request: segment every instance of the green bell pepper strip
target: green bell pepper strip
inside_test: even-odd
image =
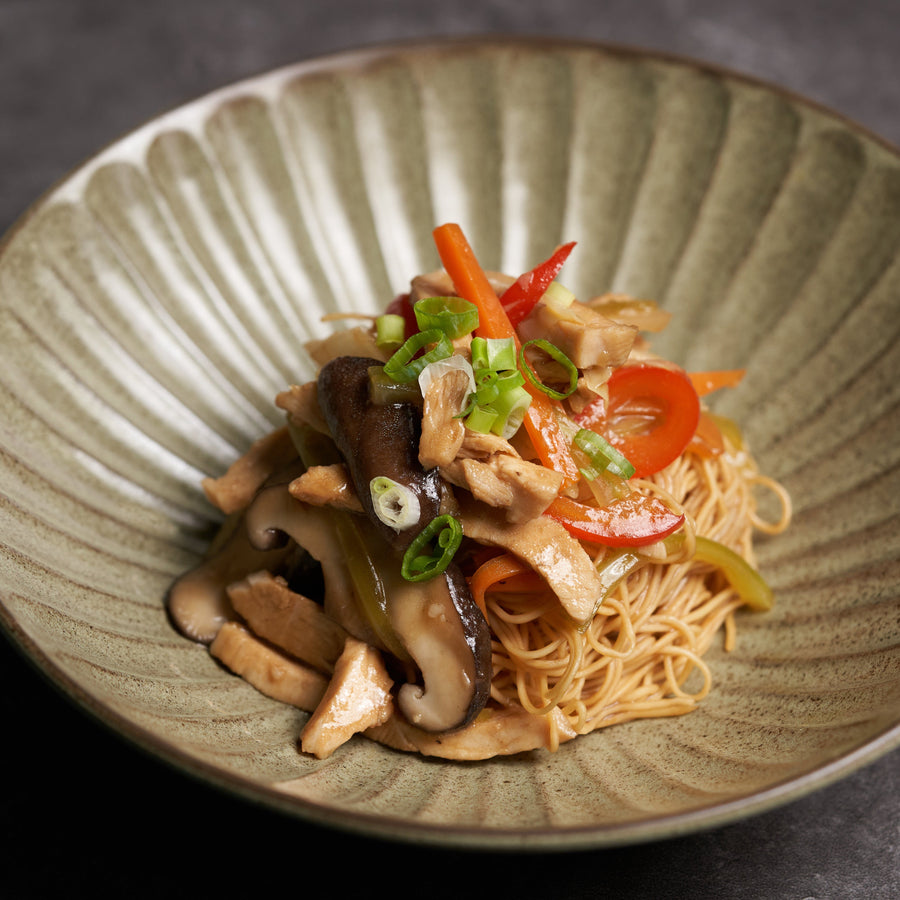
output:
[[[336,536],[352,583],[354,596],[361,614],[370,625],[378,638],[387,650],[401,660],[410,661],[410,655],[397,636],[390,622],[388,611],[389,601],[387,587],[379,573],[378,562],[383,556],[383,543],[374,530],[366,527],[362,517],[331,507],[325,507],[329,512]],[[315,431],[308,426],[300,426],[290,423],[289,432],[303,464],[308,467],[329,464],[343,459],[330,437]]]
[[[751,610],[764,612],[773,608],[774,596],[772,590],[760,573],[739,554],[728,547],[714,540],[701,536],[696,536],[695,560],[711,565],[720,570],[726,579],[742,600]]]

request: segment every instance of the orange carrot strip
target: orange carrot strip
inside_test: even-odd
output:
[[[724,452],[725,446],[722,433],[716,421],[707,412],[701,412],[695,433],[685,452],[691,452],[703,458],[712,458]]]
[[[515,585],[532,591],[543,583],[543,578],[528,565],[518,558],[509,554],[501,554],[486,561],[475,571],[469,580],[470,588],[473,598],[486,617],[487,613],[485,594],[493,586],[500,582],[515,578],[519,576],[531,576],[522,584]]]
[[[498,297],[459,226],[453,222],[434,228],[433,236],[441,260],[456,289],[462,297],[475,305],[479,312],[478,334],[488,338],[512,338],[518,352],[520,345],[518,337]],[[578,481],[580,474],[571,454],[569,442],[560,426],[560,417],[564,415],[558,403],[535,387],[526,376],[525,387],[533,397],[523,423],[542,464],[562,474],[570,482]]]
[[[746,369],[736,369],[732,370],[716,370],[688,373],[698,395],[703,396],[725,387],[734,387],[741,381],[746,373]]]

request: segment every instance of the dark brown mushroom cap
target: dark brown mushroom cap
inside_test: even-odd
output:
[[[410,403],[374,404],[369,401],[369,369],[380,362],[362,357],[340,357],[323,366],[318,379],[318,401],[333,438],[345,460],[369,519],[389,546],[390,571],[383,574],[391,584],[389,616],[393,629],[421,672],[422,684],[403,684],[398,695],[399,708],[412,724],[431,732],[456,730],[468,724],[487,703],[492,672],[490,631],[461,571],[452,561],[442,574],[426,582],[408,582],[399,574],[402,554],[420,531],[440,514],[444,487],[437,470],[426,471],[417,460],[422,413]],[[376,476],[386,476],[416,492],[421,512],[417,524],[399,532],[379,520],[371,501],[369,483]]]
[[[375,525],[390,544],[400,551],[405,550],[419,530],[440,514],[442,489],[439,473],[435,470],[426,472],[418,461],[418,448],[421,426],[421,412],[410,403],[374,404],[369,401],[369,368],[381,365],[378,360],[362,357],[338,357],[322,368],[318,380],[319,403],[333,438],[346,462],[361,502]],[[419,500],[420,512],[418,525],[398,532],[380,520],[374,510],[369,484],[376,476],[385,476],[413,491]]]

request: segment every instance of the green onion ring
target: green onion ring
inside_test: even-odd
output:
[[[404,342],[405,320],[400,314],[383,314],[375,319],[376,335],[376,344],[379,348],[396,349]]]
[[[553,399],[562,400],[571,395],[577,388],[578,370],[574,364],[563,351],[547,340],[541,339],[534,339],[523,344],[519,352],[519,361],[526,377],[538,389]],[[565,369],[569,377],[569,386],[565,392],[560,392],[543,384],[538,378],[529,365],[525,357],[525,350],[531,346],[535,346],[542,350]]]
[[[452,356],[453,346],[447,335],[438,329],[430,329],[413,334],[384,364],[384,373],[393,380],[400,383],[406,383],[416,380],[421,372],[429,363]],[[436,345],[422,355],[415,357],[419,351],[432,344]]]
[[[635,472],[635,468],[625,456],[608,442],[603,436],[589,429],[580,429],[576,432],[573,443],[587,455],[591,462],[599,471],[608,470],[624,478],[631,478]]]
[[[473,331],[479,324],[478,308],[471,302],[456,296],[434,296],[421,299],[414,304],[413,309],[419,329],[423,331],[437,329],[443,332],[452,340],[463,336]]]
[[[404,579],[414,582],[426,581],[444,572],[461,544],[463,535],[462,526],[456,518],[450,515],[441,515],[431,520],[408,546],[402,561],[401,574]],[[436,545],[433,553],[428,552],[432,540]]]

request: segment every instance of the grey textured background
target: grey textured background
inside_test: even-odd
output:
[[[93,897],[168,898],[321,892],[316,879],[323,874],[328,895],[355,897],[381,889],[395,896],[478,897],[497,892],[525,896],[743,900],[891,900],[900,897],[900,751],[802,800],[736,825],[655,844],[576,854],[523,857],[409,848],[313,828],[221,794],[145,756],[66,703],[4,643],[0,643],[0,723],[16,723],[17,741],[4,740],[0,817],[0,894],[11,898],[54,897],[90,890]],[[259,0],[0,0],[0,231],[5,231],[37,196],[88,155],[150,117],[224,84],[314,55],[380,42],[465,33],[547,34],[620,43],[699,58],[781,85],[851,118],[894,144],[900,144],[900,0],[444,0]],[[409,863],[422,873],[410,878]]]

